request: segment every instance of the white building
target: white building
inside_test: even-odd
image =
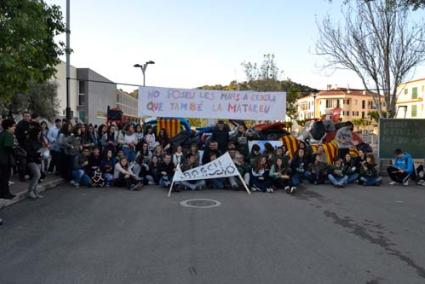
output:
[[[397,90],[398,97],[396,107],[397,105],[397,118],[425,118],[425,110],[424,106],[425,102],[424,100],[425,96],[425,78],[419,79],[400,84]]]

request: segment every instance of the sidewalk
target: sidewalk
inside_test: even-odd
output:
[[[13,178],[11,181],[15,183],[10,186],[11,193],[17,195],[13,200],[0,199],[0,209],[14,204],[28,197],[28,179],[25,183],[20,181],[16,178]],[[38,191],[43,192],[49,189],[51,189],[63,183],[65,181],[60,177],[52,175],[46,178],[43,182],[38,185]]]

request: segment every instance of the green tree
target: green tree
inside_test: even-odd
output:
[[[55,66],[59,63],[59,56],[64,53],[64,44],[60,41],[55,41],[55,37],[64,32],[65,28],[62,19],[62,13],[59,6],[55,5],[50,6],[41,0],[1,0],[0,5],[0,99],[5,105],[15,94],[24,93],[28,91],[31,82],[38,83],[44,82],[53,76],[56,72]]]
[[[13,113],[19,113],[25,110],[27,110],[33,113],[37,113],[41,117],[53,120],[56,116],[58,114],[59,104],[57,96],[57,84],[50,82],[43,82],[45,83],[35,84],[31,83],[29,87],[29,91],[26,93],[19,93],[13,96],[10,101],[9,110]]]

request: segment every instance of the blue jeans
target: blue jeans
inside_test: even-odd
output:
[[[123,149],[122,149],[129,162],[131,162],[135,160],[136,154],[135,150],[132,149],[128,147],[123,147]]]
[[[214,189],[224,189],[225,183],[224,185],[224,180],[220,178],[215,178],[217,179],[210,179],[208,182],[210,186]]]
[[[340,186],[344,185],[348,183],[348,176],[338,177],[336,177],[331,174],[329,174],[328,177],[329,181],[335,186]]]
[[[295,173],[291,178],[291,182],[292,186],[298,186],[304,179],[311,180],[311,176],[312,176],[311,172],[307,171],[306,171],[302,173]]]
[[[382,178],[380,177],[360,177],[360,181],[362,181],[363,185],[366,186],[375,186],[381,184],[382,180]]]
[[[353,173],[353,174],[348,176],[348,179],[347,184],[349,184],[353,183],[359,178],[359,174],[357,173]]]
[[[113,183],[113,179],[114,179],[112,174],[110,173],[106,173],[103,175],[104,181],[105,179],[105,183],[107,186],[111,186]]]
[[[171,183],[172,178],[171,180],[170,178],[166,176],[162,176],[159,181],[159,185],[164,188],[166,188],[170,187]]]
[[[89,176],[85,174],[84,170],[80,169],[78,170],[73,170],[72,174],[74,182],[75,182],[80,185],[89,185],[90,181],[90,177]]]

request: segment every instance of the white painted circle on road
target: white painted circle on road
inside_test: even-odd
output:
[[[209,199],[190,199],[188,200],[184,200],[180,202],[180,205],[184,207],[195,208],[200,208],[204,209],[217,207],[221,205],[221,202],[215,200]]]

